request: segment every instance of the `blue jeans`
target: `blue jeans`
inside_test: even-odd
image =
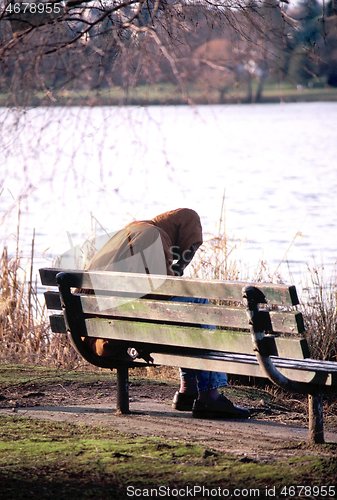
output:
[[[220,388],[228,385],[228,381],[227,376],[225,373],[209,371],[197,370],[190,369],[186,368],[180,368],[180,375],[181,379],[189,385],[196,385],[199,392],[202,392]],[[190,302],[202,304],[206,304],[209,302],[208,299],[187,297],[173,297],[171,300],[181,302]],[[206,325],[205,328],[211,329],[215,329],[215,327],[211,325]]]

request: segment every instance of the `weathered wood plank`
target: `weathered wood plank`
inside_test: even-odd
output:
[[[253,354],[253,347],[249,333],[236,332],[227,330],[225,334],[220,330],[212,330],[196,327],[170,325],[142,322],[115,320],[100,318],[90,318],[85,320],[87,331],[87,335],[91,337],[107,338],[142,343],[147,343],[160,345],[164,344],[184,348],[190,348],[236,352],[244,352]]]
[[[134,300],[126,301],[125,298],[104,296],[84,295],[81,300],[84,314],[108,315],[133,318],[149,318],[154,320],[165,321],[188,322],[196,324],[209,324],[217,326],[227,326],[233,328],[237,328],[248,329],[248,325],[246,313],[244,308],[220,306],[200,304],[191,304],[175,302],[163,301]],[[304,333],[303,317],[301,313],[290,311],[285,312],[273,311],[270,314],[273,327],[273,331],[277,333]],[[61,304],[58,292],[48,291],[44,293],[47,309],[52,310],[61,310]]]
[[[212,330],[195,327],[187,327],[172,325],[155,324],[151,323],[104,319],[92,318],[86,319],[87,335],[91,337],[108,338],[132,342],[145,343],[157,345],[165,344],[176,347],[202,349],[216,351],[223,351],[235,353],[254,354],[253,346],[249,332],[244,332],[218,329]],[[289,341],[293,342],[292,349],[288,349],[292,358],[303,358],[306,352],[303,352],[302,342],[298,339],[284,339],[280,337],[267,336],[268,348],[270,352],[276,354],[284,351],[283,346],[284,341],[289,347]]]
[[[164,301],[133,300],[126,301],[125,298],[104,296],[85,295],[81,297],[83,312],[87,314],[108,315],[133,318],[148,318],[160,321],[166,321],[187,322],[197,324],[209,324],[217,326],[227,326],[233,328],[237,328],[248,329],[248,324],[245,308],[220,306],[201,304],[193,304]],[[279,312],[273,311],[270,314],[274,332],[293,333],[301,333],[304,331],[303,320],[301,313],[292,311],[284,312]],[[44,294],[47,308],[51,310],[61,310],[61,304],[58,292],[48,291]]]
[[[288,358],[293,359],[298,358],[302,359],[303,358],[309,358],[310,356],[309,348],[306,339],[302,338],[299,338],[295,340],[291,338],[277,337],[275,341],[277,348],[277,355],[282,358]]]
[[[44,296],[47,309],[50,310],[61,310],[61,304],[59,292],[53,291],[46,291],[48,292],[44,292]]]
[[[241,374],[253,376],[262,376],[256,357],[254,353],[243,354],[244,349],[241,342],[240,352],[213,352],[212,355],[206,354],[208,358],[203,358],[201,353],[196,356],[159,353],[151,353],[155,364],[163,364],[169,366],[181,366],[214,371],[223,371],[234,374]],[[286,359],[272,356],[273,362],[283,374],[297,381],[307,382],[311,381],[316,372],[324,373],[328,374],[327,380],[317,380],[324,385],[337,385],[337,370],[336,363],[333,362],[308,359],[301,360],[301,343],[290,339],[275,338],[277,349],[279,353],[283,351],[280,347],[284,341],[290,341],[294,344],[289,354],[296,359]],[[52,319],[54,332],[60,332],[62,324],[65,332],[65,327],[62,315],[55,315],[51,317]],[[113,337],[118,340],[126,340],[125,337],[120,338],[119,334]],[[131,342],[138,342],[139,338],[132,338]],[[251,346],[247,345],[247,351],[251,350]],[[207,334],[211,333],[207,330]],[[196,346],[192,344],[192,348]]]
[[[335,362],[331,361],[325,361],[308,358],[302,359],[306,348],[303,344],[303,339],[297,339],[299,340],[279,338],[275,337],[274,341],[276,345],[277,351],[279,357],[271,356],[276,366],[286,369],[306,370],[327,372],[336,374],[337,370],[337,366]],[[218,331],[214,332],[197,328],[192,329],[187,327],[185,328],[179,328],[181,335],[192,330],[197,330],[201,335],[195,340],[187,339],[177,344],[171,343],[167,340],[167,345],[175,345],[182,348],[203,348],[206,350],[216,351],[220,341],[222,346],[222,350],[244,355],[244,351],[255,358],[255,355],[251,345],[249,335],[238,332],[234,332],[234,340],[227,338],[228,331]],[[113,332],[106,334],[100,338],[112,338],[115,340],[126,340],[132,342],[138,342],[154,344],[161,344],[148,337],[145,342],[144,335],[141,336],[129,334],[124,335],[119,333],[119,328],[116,328],[116,324],[120,324],[122,328],[128,323],[117,320],[114,325]],[[53,324],[53,331],[62,333],[66,331],[62,315],[54,315],[50,317]],[[204,333],[208,336],[215,333],[214,339],[208,339],[212,342],[203,343]],[[150,325],[150,329],[163,330],[163,325]],[[89,327],[88,331],[88,336],[98,336],[96,325],[94,335]],[[91,319],[87,321],[87,325],[93,322],[111,321],[109,320],[103,320]],[[240,345],[236,351],[234,347]]]
[[[274,348],[275,353],[282,357],[288,357],[291,359],[296,359],[307,358],[309,355],[307,343],[304,339],[290,339],[286,338],[276,337],[270,343],[270,347],[271,353]],[[54,333],[66,333],[66,328],[64,320],[63,315],[51,315],[50,318],[51,328]],[[244,332],[244,342],[251,342],[250,337]],[[115,338],[112,330],[107,338]],[[222,331],[223,335],[226,335],[227,331]],[[249,343],[249,350],[251,351],[251,347]],[[134,336],[131,340],[135,341]],[[237,334],[239,332],[234,332]]]
[[[53,333],[63,333],[63,334],[67,332],[65,323],[63,315],[58,314],[54,314],[49,316],[49,318],[51,329]]]
[[[130,318],[138,318],[158,321],[220,326],[249,330],[249,326],[245,308],[241,307],[229,307],[222,305],[201,304],[154,300],[131,300],[126,301],[124,298],[93,295],[83,295],[81,298],[83,312],[87,314],[93,314],[103,316],[110,316]],[[295,333],[299,332],[298,328],[301,323],[298,319],[301,313],[289,311],[290,312],[275,312],[270,314],[274,332]]]
[[[222,354],[217,357],[212,358],[210,357],[204,358],[187,355],[156,353],[152,353],[154,364],[166,366],[181,367],[201,370],[214,371],[237,375],[244,375],[256,377],[266,378],[260,368],[255,356],[251,355],[242,355]],[[315,369],[299,369],[290,367],[290,361],[288,360],[289,367],[277,366],[283,364],[278,362],[278,357],[275,362],[275,364],[281,372],[281,373],[295,381],[302,382],[310,382],[313,378],[315,374]],[[333,377],[329,374],[322,384],[326,386],[337,385],[332,383]],[[140,363],[146,363],[140,360]]]
[[[272,360],[275,365],[279,367],[286,368],[295,369],[304,371],[308,370],[313,371],[318,371],[324,373],[336,373],[337,369],[336,363],[322,360],[318,360],[310,358],[302,359],[290,359],[271,356]]]
[[[69,271],[72,275],[72,285],[77,288],[85,288],[99,290],[108,290],[116,292],[128,292],[132,291],[136,296],[142,296],[148,294],[170,296],[199,297],[211,299],[218,299],[240,301],[242,300],[242,288],[251,284],[247,282],[236,282],[220,280],[209,280],[129,273],[121,273],[105,271],[92,271],[88,272],[78,271]],[[282,305],[294,305],[298,304],[298,299],[295,287],[284,285],[264,283],[259,283],[258,286],[266,296],[268,301],[272,304],[276,303]],[[40,270],[41,281],[43,285],[52,286],[56,286],[56,276],[62,269],[55,269],[45,268]]]
[[[285,312],[277,311],[271,311],[270,316],[273,328],[273,332],[278,333],[298,333],[302,334],[305,330],[304,325],[302,313],[298,312],[289,311]]]
[[[39,270],[40,280],[42,285],[47,286],[57,286],[56,277],[56,275],[62,270],[59,268],[40,268]]]

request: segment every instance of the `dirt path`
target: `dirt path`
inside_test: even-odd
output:
[[[251,419],[247,421],[229,420],[224,421],[192,419],[190,413],[179,413],[171,409],[169,405],[159,401],[139,400],[133,403],[133,414],[120,416],[116,415],[114,406],[110,406],[100,404],[77,406],[48,406],[16,408],[15,414],[22,416],[68,422],[111,427],[120,431],[138,435],[155,436],[198,442],[211,448],[225,450],[238,455],[256,460],[267,460],[276,453],[277,457],[294,455],[295,449],[303,449],[307,436],[307,431],[306,427],[272,422],[261,419]],[[337,443],[337,433],[325,432],[326,442]],[[0,414],[13,413],[13,410],[6,410],[2,409]]]
[[[228,451],[248,461],[270,461],[303,453],[304,449],[312,449],[306,444],[307,436],[307,427],[304,403],[287,401],[288,406],[268,405],[267,412],[265,402],[254,403],[255,407],[260,406],[261,413],[246,421],[234,420],[201,420],[192,418],[191,413],[174,411],[171,406],[172,387],[159,384],[141,384],[133,386],[130,406],[132,414],[120,416],[115,414],[115,389],[110,385],[99,383],[91,387],[74,384],[67,386],[57,384],[53,387],[41,387],[36,391],[26,386],[24,391],[11,394],[11,398],[4,396],[1,402],[0,414],[15,415],[31,418],[36,418],[109,427],[132,435],[157,436],[188,441],[201,444],[212,449]],[[329,415],[324,438],[332,446],[316,448],[315,453],[325,454],[337,449],[337,418]],[[247,400],[246,406],[253,403]]]

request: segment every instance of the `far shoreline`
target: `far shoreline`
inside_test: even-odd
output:
[[[59,90],[54,92],[18,95],[14,96],[10,94],[0,94],[0,106],[4,108],[19,107],[64,107],[77,106],[81,107],[110,106],[172,106],[195,105],[240,105],[298,103],[329,102],[337,102],[337,88],[331,87],[295,88],[288,85],[266,87],[265,91],[260,100],[248,100],[243,89],[236,91],[228,91],[224,98],[220,100],[220,91],[216,89],[209,90],[189,87],[183,95],[182,90],[171,84],[158,84],[156,85],[136,87],[128,90],[118,87],[94,91],[90,90]]]

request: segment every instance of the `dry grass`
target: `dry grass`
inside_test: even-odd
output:
[[[302,307],[306,323],[306,335],[311,348],[313,357],[321,359],[337,361],[337,303],[336,299],[337,289],[337,283],[336,276],[325,277],[324,266],[314,267],[309,268],[308,279],[308,284],[305,290],[307,297],[303,302]]]
[[[8,359],[12,359],[18,356],[25,359],[32,348],[35,352],[37,346],[41,341],[43,334],[43,329],[41,324],[36,324],[36,316],[42,312],[35,292],[36,288],[28,278],[28,287],[25,283],[27,279],[26,273],[20,266],[18,254],[13,258],[9,258],[6,246],[3,250],[1,258],[0,299],[0,336],[2,345],[1,356],[5,356]]]
[[[0,265],[1,269],[0,284],[0,361],[32,363],[37,364],[46,364],[54,366],[75,366],[79,364],[77,355],[69,344],[68,340],[63,336],[50,334],[49,323],[42,297],[38,295],[37,280],[33,281],[34,238],[33,237],[31,257],[31,262],[28,270],[21,267],[18,248],[15,257],[10,258],[6,247],[3,248]]]

